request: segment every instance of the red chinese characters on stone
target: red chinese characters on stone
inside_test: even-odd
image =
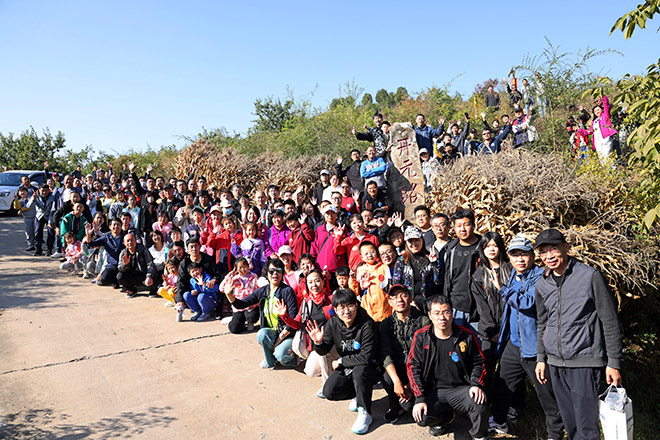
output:
[[[404,205],[415,204],[420,200],[420,195],[417,190],[418,183],[414,183],[411,187],[402,188],[401,193],[402,200]]]
[[[418,176],[418,172],[412,169],[414,165],[411,159],[410,158],[406,158],[403,162],[402,166],[399,169],[400,172],[402,176],[406,176],[409,178],[414,178]]]

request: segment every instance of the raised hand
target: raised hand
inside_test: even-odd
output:
[[[337,156],[336,160],[338,165],[342,164],[343,160],[344,159],[340,156]]]
[[[311,197],[310,199],[310,203],[315,206],[316,206],[318,201],[316,197]]]
[[[153,167],[150,163],[147,167],[146,171],[148,172],[146,173],[151,173],[152,170],[153,172]]]
[[[440,117],[438,121],[439,123],[439,125],[444,126],[445,120],[445,118],[444,117]]]
[[[360,191],[356,189],[354,189],[352,193],[352,196],[355,202],[359,202],[360,196]]]
[[[135,168],[136,167],[134,162],[132,161],[130,161],[128,165],[129,170],[132,174],[134,172]]]
[[[299,222],[302,224],[305,223],[308,218],[307,214],[304,213],[303,212],[299,218]]]
[[[351,132],[354,136],[357,135],[357,131],[354,126],[353,128],[352,126]]]
[[[273,302],[273,306],[278,315],[282,316],[287,314],[287,307],[283,300],[276,298],[275,298]]]
[[[323,340],[324,330],[325,329],[319,328],[317,322],[311,319],[307,321],[306,328],[308,334],[313,342],[317,345],[321,344]]]

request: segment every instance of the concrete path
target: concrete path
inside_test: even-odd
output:
[[[321,378],[309,378],[298,371],[285,369],[265,371],[258,367],[263,355],[254,334],[231,335],[219,321],[200,323],[186,322],[176,323],[174,310],[163,306],[164,300],[141,296],[130,300],[113,288],[96,286],[58,270],[58,263],[48,257],[33,257],[25,251],[21,218],[0,217],[0,424],[0,439],[222,439],[331,439],[358,438],[349,431],[356,415],[347,410],[347,402],[329,402],[315,397]],[[387,406],[385,392],[379,387],[374,393],[374,423],[366,438],[391,439],[423,439],[431,437],[407,416],[394,425],[384,424],[383,415]],[[458,419],[454,427],[458,432],[440,438],[468,440],[465,419]]]

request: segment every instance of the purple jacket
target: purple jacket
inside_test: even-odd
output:
[[[617,130],[614,129],[610,118],[610,107],[609,102],[607,96],[604,95],[602,99],[603,111],[600,117],[598,118],[600,126],[601,133],[604,138],[617,134]],[[595,132],[593,127],[596,120],[592,121],[592,127],[590,130],[582,129],[577,130],[579,135],[586,136],[591,136]],[[595,148],[595,138],[592,136],[592,142]]]
[[[288,243],[290,232],[289,228],[285,224],[280,231],[274,225],[267,231],[267,235],[265,238],[266,249],[265,250],[265,256],[268,257],[274,253],[277,253],[280,247],[284,245],[288,245]]]

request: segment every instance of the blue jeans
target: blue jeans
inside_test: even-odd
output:
[[[292,350],[292,344],[293,338],[290,337],[281,342],[277,347],[273,348],[278,336],[278,333],[276,329],[268,328],[263,328],[258,331],[256,336],[258,343],[262,346],[267,367],[273,367],[277,361],[284,366],[293,366],[297,365],[297,358],[295,354]]]
[[[196,295],[192,295],[190,291],[184,293],[184,300],[188,307],[195,313],[201,312],[205,314],[209,314],[212,313],[217,304],[218,300],[217,296],[214,294],[201,293]]]

